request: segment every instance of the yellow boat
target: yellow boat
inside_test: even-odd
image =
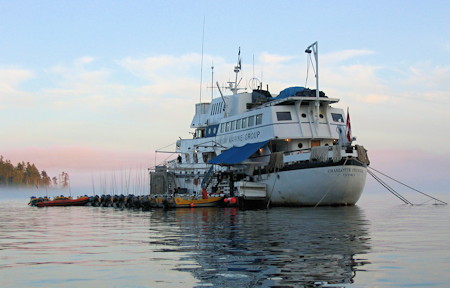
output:
[[[171,208],[185,208],[208,207],[214,207],[218,206],[223,205],[223,201],[224,197],[209,197],[205,199],[201,198],[197,198],[192,196],[176,196],[174,197],[166,197],[163,201],[164,207]]]

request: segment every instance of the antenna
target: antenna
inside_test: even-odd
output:
[[[240,48],[239,46],[238,57],[238,64],[234,67],[235,77],[234,88],[233,86],[233,82],[229,82],[230,86],[229,89],[235,94],[237,94],[238,90],[238,75],[241,69],[241,65]]]
[[[253,55],[253,76],[249,81],[249,88],[253,90],[260,89],[259,87],[262,83],[259,79],[255,77],[255,70],[254,53]],[[262,91],[262,86],[261,89]]]
[[[224,105],[223,106],[223,110],[225,113],[225,117],[227,117],[226,108],[227,105],[226,104],[223,94],[221,90],[218,82],[216,82],[216,84],[222,99]]]
[[[253,62],[252,60],[253,64],[252,62],[253,65],[253,78],[255,78],[255,66],[254,55],[253,53],[252,58]]]
[[[211,71],[212,75],[211,78],[212,76],[211,81],[211,101],[213,100],[214,92],[214,65],[212,61]]]
[[[201,103],[202,89],[202,81],[203,67],[203,63],[204,45],[204,40],[205,22],[205,17],[204,15],[203,22],[202,40],[201,57],[201,62],[200,85],[200,91],[199,95],[200,99],[200,103]]]

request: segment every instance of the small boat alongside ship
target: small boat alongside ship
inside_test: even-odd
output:
[[[195,196],[182,196],[178,195],[174,197],[163,197],[163,208],[190,208],[211,207],[217,207],[224,206],[224,197],[217,197],[199,198]]]
[[[89,201],[89,197],[85,196],[74,199],[71,197],[67,197],[60,195],[62,196],[57,196],[52,200],[51,200],[47,197],[41,197],[37,198],[32,196],[28,205],[33,206],[41,207],[62,206],[82,206],[86,205]]]
[[[183,196],[198,197],[204,190],[209,197],[236,198],[241,208],[257,203],[266,206],[310,206],[333,205],[353,205],[359,200],[364,188],[369,161],[366,149],[362,146],[353,144],[354,138],[351,134],[349,113],[345,114],[343,109],[334,107],[339,99],[329,97],[319,89],[318,60],[318,43],[316,42],[306,48],[306,53],[314,56],[316,84],[315,90],[302,87],[289,87],[274,95],[255,78],[251,79],[253,83],[257,83],[251,92],[241,91],[239,76],[241,69],[241,59],[238,55],[238,64],[234,67],[235,81],[229,82],[226,88],[231,91],[231,95],[225,95],[217,82],[217,88],[221,95],[208,102],[200,102],[195,105],[195,114],[190,126],[194,130],[193,138],[177,140],[174,153],[178,154],[177,158],[157,166],[150,172],[150,197],[160,197],[166,202]]]

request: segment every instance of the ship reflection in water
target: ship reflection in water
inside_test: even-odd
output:
[[[233,209],[182,209],[152,214],[155,219],[151,224],[152,235],[160,235],[156,238],[152,237],[150,244],[161,246],[160,252],[182,252],[188,255],[182,259],[175,269],[179,271],[189,271],[199,282],[199,286],[230,287],[280,287],[325,287],[329,284],[352,284],[357,273],[367,261],[363,255],[370,251],[369,224],[360,208],[356,206],[349,207],[326,207],[298,209],[276,208],[268,210],[244,211]],[[166,225],[160,226],[161,219],[166,217]],[[170,233],[166,228],[170,226]]]

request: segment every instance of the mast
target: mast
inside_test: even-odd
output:
[[[212,102],[214,95],[214,65],[212,62],[211,71],[211,102]]]
[[[240,48],[239,46],[238,57],[238,64],[234,67],[235,77],[235,82],[228,82],[229,86],[229,89],[234,93],[232,94],[237,94],[239,89],[238,88],[238,75],[241,69],[241,63],[240,52]]]
[[[205,17],[204,15],[203,23],[202,40],[201,57],[200,81],[200,85],[199,98],[200,98],[199,103],[203,102],[202,101],[202,80],[203,68],[203,64],[204,46],[204,42],[205,24]]]
[[[318,43],[317,41],[312,44],[306,48],[305,53],[311,54],[312,51],[315,59],[315,68],[316,88],[316,99],[315,103],[316,109],[316,114],[315,116],[316,124],[318,124],[319,114],[320,114],[319,109],[320,104],[319,99],[319,79],[318,52]]]

